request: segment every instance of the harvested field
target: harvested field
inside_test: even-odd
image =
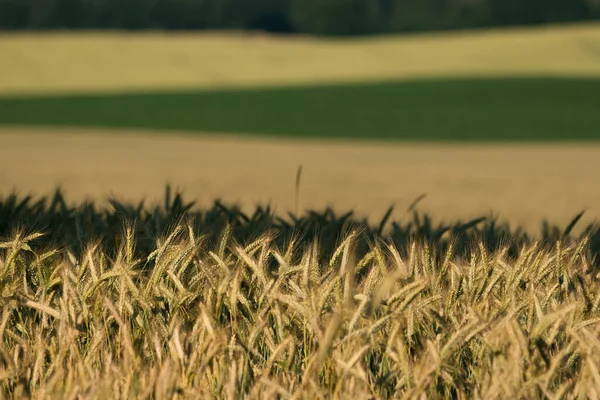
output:
[[[280,85],[285,84],[322,83],[458,76],[600,76],[600,24],[583,24],[552,27],[384,37],[351,40],[319,39],[300,37],[287,38],[245,34],[119,33],[84,33],[0,34],[0,95],[30,93],[70,93],[115,91]]]
[[[106,198],[110,193],[126,201],[146,199],[151,202],[162,198],[166,182],[184,190],[185,198],[198,200],[199,205],[209,205],[218,197],[229,203],[237,202],[249,211],[258,203],[271,203],[280,212],[294,209],[295,199],[295,178],[298,165],[303,166],[300,194],[300,209],[320,209],[331,204],[339,212],[351,210],[377,221],[391,204],[398,206],[394,217],[400,219],[411,202],[424,192],[428,195],[417,207],[439,220],[450,221],[491,214],[537,232],[543,219],[564,226],[581,210],[588,210],[581,223],[597,219],[600,215],[600,191],[597,184],[597,172],[600,168],[600,144],[521,144],[517,145],[382,143],[378,144],[282,141],[209,136],[154,135],[141,132],[108,132],[96,130],[1,128],[0,133],[0,192],[6,194],[15,188],[19,193],[48,194],[60,184],[70,201]]]

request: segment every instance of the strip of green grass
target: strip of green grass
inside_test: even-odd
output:
[[[600,139],[600,79],[561,79],[506,78],[502,79],[465,79],[303,87],[250,90],[144,93],[76,96],[0,98],[0,124],[83,126],[163,129],[193,131],[228,132],[321,138],[351,138],[429,140],[479,140],[483,141],[526,140],[577,140]]]

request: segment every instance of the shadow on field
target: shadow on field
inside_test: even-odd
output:
[[[270,237],[274,245],[281,249],[287,248],[293,240],[297,254],[304,254],[316,242],[320,259],[330,259],[342,240],[354,231],[356,235],[355,255],[362,258],[374,245],[393,243],[403,256],[407,256],[413,243],[429,245],[434,257],[443,257],[451,245],[454,256],[470,258],[478,242],[486,247],[488,252],[506,251],[509,258],[516,258],[523,247],[538,243],[560,252],[559,242],[568,242],[575,238],[571,231],[584,213],[578,214],[567,227],[562,228],[543,222],[541,234],[536,236],[529,235],[522,229],[499,223],[493,218],[481,217],[465,222],[458,221],[448,225],[434,222],[425,214],[420,213],[415,209],[419,198],[410,207],[411,218],[403,223],[390,220],[391,207],[378,225],[369,224],[367,220],[355,217],[352,211],[338,215],[331,207],[319,212],[314,211],[298,216],[290,213],[286,216],[275,215],[269,205],[257,207],[252,215],[244,214],[238,206],[224,204],[217,200],[211,208],[201,210],[184,201],[180,193],[175,193],[167,186],[163,205],[127,204],[111,199],[110,206],[102,209],[92,202],[86,202],[77,206],[68,206],[59,188],[52,197],[36,199],[13,194],[0,198],[0,238],[10,240],[17,233],[44,232],[44,236],[36,240],[36,245],[67,248],[81,255],[89,245],[100,242],[108,255],[116,257],[127,227],[133,227],[136,256],[145,259],[156,249],[157,240],[167,237],[178,226],[185,224],[211,247],[225,241],[246,245],[266,236]],[[600,265],[597,255],[600,251],[600,229],[595,223],[587,226],[577,238],[586,238],[596,271]]]

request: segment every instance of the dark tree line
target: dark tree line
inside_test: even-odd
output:
[[[358,35],[380,33],[443,30],[514,25],[527,25],[600,19],[600,0],[0,0],[0,30],[91,29],[163,29],[172,30],[237,29],[259,30],[282,33],[304,33],[322,35]]]

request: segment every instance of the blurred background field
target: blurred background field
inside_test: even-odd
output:
[[[599,215],[600,193],[593,183],[598,158],[596,145],[569,143],[596,140],[600,135],[600,27],[594,23],[553,26],[347,38],[296,36],[235,32],[6,32],[0,35],[0,132],[3,144],[1,189],[49,193],[59,183],[70,199],[105,199],[110,193],[128,199],[157,198],[168,181],[207,205],[215,197],[249,206],[268,201],[283,212],[294,206],[294,176],[299,165],[305,166],[300,207],[321,208],[327,205],[354,210],[376,220],[389,205],[407,206],[417,196],[428,193],[420,208],[446,220],[492,214],[537,232],[543,218],[562,224],[584,208],[589,222]],[[380,142],[365,147],[365,140]],[[15,168],[20,159],[30,161]]]
[[[283,212],[293,206],[295,170],[303,165],[301,207],[317,208],[329,205],[356,210],[376,219],[391,203],[406,207],[414,197],[427,193],[421,209],[450,220],[494,212],[502,219],[536,229],[544,218],[562,223],[584,208],[589,222],[600,215],[597,206],[600,194],[592,183],[597,158],[595,142],[600,135],[600,25],[595,21],[599,5],[584,1],[567,5],[483,1],[464,6],[449,2],[417,6],[399,1],[331,2],[324,8],[315,3],[246,3],[244,11],[229,3],[217,12],[216,2],[193,3],[98,4],[51,2],[43,10],[1,1],[0,47],[0,135],[3,145],[1,191],[47,192],[62,184],[67,197],[104,200],[109,193],[131,199],[159,197],[167,181],[206,203],[215,198],[243,203],[246,207],[270,201]]]
[[[600,77],[600,26],[595,23],[567,25],[436,33],[349,38],[274,35],[249,32],[118,32],[113,31],[53,32],[0,32],[0,95],[31,93],[84,93],[167,90],[183,90],[274,86],[303,84],[394,81],[421,78],[490,77],[501,76]]]
[[[429,141],[434,140],[491,142],[554,141],[576,141],[597,139],[600,126],[599,99],[600,79],[487,78],[483,79],[459,79],[279,88],[244,90],[157,92],[49,97],[0,98],[0,123],[12,124],[177,130],[193,133],[203,132],[249,134],[282,138],[295,137],[314,139],[351,139]]]
[[[576,231],[597,219],[600,212],[600,191],[597,185],[597,172],[600,168],[600,145],[591,143],[547,143],[505,144],[406,142],[378,143],[331,140],[312,141],[213,134],[190,136],[171,131],[149,134],[145,131],[61,128],[13,128],[0,130],[0,179],[5,193],[15,190],[22,195],[49,195],[59,184],[68,201],[103,200],[112,194],[119,200],[136,203],[143,198],[149,204],[162,201],[166,182],[183,191],[187,201],[196,201],[198,207],[209,207],[216,198],[228,204],[238,204],[244,212],[251,214],[256,206],[270,204],[276,213],[282,215],[296,210],[296,173],[302,165],[298,211],[322,210],[329,206],[341,213],[352,211],[374,223],[378,222],[390,206],[394,205],[393,219],[404,220],[411,216],[405,211],[415,199],[426,193],[416,209],[428,213],[436,221],[466,220],[482,216],[498,218],[524,227],[531,233],[538,233],[544,220],[564,228],[578,212],[587,211]]]

